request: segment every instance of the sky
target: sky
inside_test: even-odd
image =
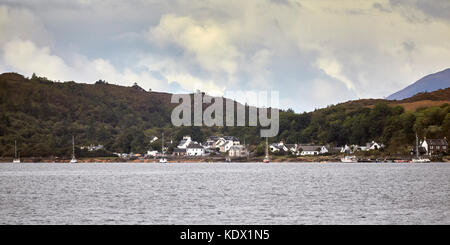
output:
[[[427,75],[450,67],[450,0],[281,0],[159,0],[127,0],[83,0],[69,1],[47,0],[0,0],[0,72],[17,72],[29,77],[33,73],[57,81],[71,81],[91,83],[101,79],[113,84],[130,86],[135,82],[145,89],[176,93],[192,92],[200,90],[212,95],[223,95],[230,91],[279,91],[280,109],[290,108],[297,112],[311,111],[329,105],[362,98],[383,98],[401,89]]]

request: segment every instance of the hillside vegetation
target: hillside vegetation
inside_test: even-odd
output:
[[[160,141],[150,144],[149,140],[154,136],[160,136],[163,131],[167,142],[180,140],[184,135],[191,135],[196,141],[202,141],[211,135],[233,135],[250,145],[252,150],[262,142],[259,136],[261,127],[173,127],[170,121],[171,111],[176,105],[170,103],[171,94],[145,91],[138,86],[125,87],[109,84],[101,80],[94,84],[83,84],[72,82],[53,82],[45,78],[34,76],[29,79],[14,73],[0,74],[0,157],[9,157],[13,155],[14,140],[18,141],[21,156],[55,156],[68,157],[71,151],[71,136],[75,135],[77,146],[95,144],[103,144],[109,152],[145,152],[148,148],[160,149]],[[271,142],[282,140],[288,143],[314,143],[338,145],[349,144],[361,144],[374,140],[382,142],[388,146],[387,152],[405,152],[414,142],[416,130],[421,137],[450,137],[450,106],[447,102],[450,97],[450,89],[432,92],[420,94],[402,101],[371,100],[351,101],[311,112],[298,114],[290,110],[280,112],[280,130],[278,136],[270,139]],[[425,103],[412,109],[406,106],[426,100],[440,102],[435,104]],[[168,148],[174,148],[175,143]]]

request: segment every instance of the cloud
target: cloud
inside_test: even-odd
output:
[[[29,74],[31,72],[36,72],[40,74],[44,74],[49,77],[58,79],[69,80],[72,73],[69,68],[61,58],[50,54],[50,51],[48,47],[38,48],[32,41],[14,40],[5,44],[3,48],[3,60],[5,64],[20,72]]]
[[[138,66],[143,67],[152,72],[159,74],[169,85],[175,83],[180,86],[184,91],[193,92],[199,90],[210,94],[216,96],[222,96],[225,90],[225,86],[220,85],[212,80],[202,77],[195,76],[190,73],[188,68],[181,62],[177,60],[177,61],[171,58],[167,58],[155,57],[150,55],[141,59]]]
[[[314,1],[300,1],[294,0],[272,1],[251,0],[243,1],[226,0],[158,1],[69,1],[43,0],[38,3],[30,0],[18,1],[3,0],[4,6],[0,7],[0,47],[3,53],[0,68],[39,73],[38,69],[59,78],[82,81],[92,81],[102,79],[121,82],[125,85],[137,80],[154,89],[182,89],[190,91],[198,89],[210,93],[219,94],[227,90],[258,90],[263,89],[280,91],[281,102],[297,111],[310,110],[320,105],[353,99],[386,96],[417,80],[424,75],[448,68],[450,53],[450,26],[448,14],[449,0],[427,1],[418,0]],[[14,57],[12,50],[22,50],[20,57]],[[32,54],[39,58],[40,62],[28,60]],[[50,67],[43,67],[42,62],[49,62]]]
[[[189,17],[181,17],[169,14],[161,17],[160,22],[157,26],[150,29],[148,36],[149,40],[157,43],[163,46],[169,44],[173,44],[182,48],[186,55],[192,55],[204,69],[214,72],[223,72],[229,75],[233,75],[237,68],[237,64],[236,60],[240,55],[237,49],[230,42],[227,32],[217,25],[211,22],[199,23]]]
[[[327,58],[319,58],[317,61],[317,66],[322,70],[329,76],[343,83],[348,89],[353,90],[357,93],[356,88],[352,81],[348,79],[345,75],[342,74],[342,68],[340,64],[335,60],[331,60]]]
[[[7,42],[12,39],[29,39],[41,44],[46,43],[50,43],[51,38],[51,34],[46,30],[40,20],[30,11],[26,9],[9,8],[9,7],[0,4],[0,46],[4,45]]]
[[[423,18],[431,18],[446,21],[450,21],[450,1],[446,0],[435,0],[431,1],[425,0],[390,0],[391,5],[396,8],[412,11],[416,12],[416,17],[418,12],[423,15]],[[411,16],[406,13],[406,11],[401,12],[407,17]]]

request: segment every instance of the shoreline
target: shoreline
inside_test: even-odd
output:
[[[334,156],[308,156],[298,157],[276,156],[271,157],[270,162],[275,163],[291,162],[296,163],[314,163],[341,162],[341,156]],[[77,163],[159,163],[159,158],[145,159],[125,159],[113,157],[97,157],[93,158],[79,158]],[[167,157],[167,163],[225,163],[227,162],[225,157],[202,157],[194,158],[172,157]],[[69,163],[71,158],[57,158],[35,157],[28,157],[26,158],[21,158],[21,163]],[[383,163],[375,160],[376,159],[387,159],[390,163],[397,159],[411,160],[411,157],[384,157],[372,158],[368,157],[366,158],[361,158],[359,163]],[[253,163],[263,162],[264,157],[253,157],[249,158],[232,158],[230,162]],[[430,162],[435,162],[450,163],[450,155],[437,158],[432,158]],[[0,163],[12,163],[13,158],[0,158]]]

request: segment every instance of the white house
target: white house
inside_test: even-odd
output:
[[[278,144],[274,143],[275,144],[271,144],[269,147],[271,152],[279,152],[280,151],[280,147],[278,147]]]
[[[205,149],[212,149],[217,148],[216,143],[218,142],[219,138],[218,136],[211,136],[207,138],[206,142],[203,143],[203,145]]]
[[[325,154],[329,152],[328,148],[325,146],[321,146],[320,148],[320,152],[319,150],[320,154]]]
[[[304,156],[311,155],[319,155],[321,150],[322,146],[312,145],[299,145],[298,147],[300,154],[300,155]]]
[[[270,151],[273,152],[277,152],[282,151],[286,152],[289,151],[289,147],[287,145],[286,146],[282,140],[281,142],[277,143],[273,143],[268,147],[270,147]]]
[[[188,145],[192,143],[192,140],[190,136],[184,136],[183,139],[182,139],[177,147],[177,148],[182,149],[186,149]]]
[[[89,151],[95,151],[99,150],[104,149],[104,146],[102,145],[95,145],[91,144],[90,146],[81,146],[80,149],[87,149]]]
[[[148,150],[146,155],[149,156],[156,157],[158,153],[158,151],[154,150]]]
[[[153,137],[150,141],[150,143],[152,143],[158,140],[158,137],[154,136]]]
[[[189,156],[201,156],[205,155],[205,151],[204,147],[200,145],[197,143],[190,143],[186,148],[186,155]]]
[[[373,140],[370,144],[369,142],[369,150],[378,150],[384,147],[384,146],[382,143],[381,145],[374,141]]]
[[[297,144],[285,144],[285,146],[289,152],[290,151],[292,154],[296,154],[298,151]]]
[[[224,144],[220,147],[220,151],[222,152],[226,152],[230,150],[232,146],[233,146],[236,144],[232,141],[226,141],[225,144]]]
[[[219,148],[220,152],[225,152],[229,151],[232,146],[235,145],[240,145],[240,142],[236,137],[232,136],[222,136],[224,137],[211,136],[205,144],[212,148]],[[211,142],[216,141],[213,143]]]
[[[358,150],[358,146],[356,145],[345,145],[343,148],[342,146],[341,153],[346,153],[351,154]]]

